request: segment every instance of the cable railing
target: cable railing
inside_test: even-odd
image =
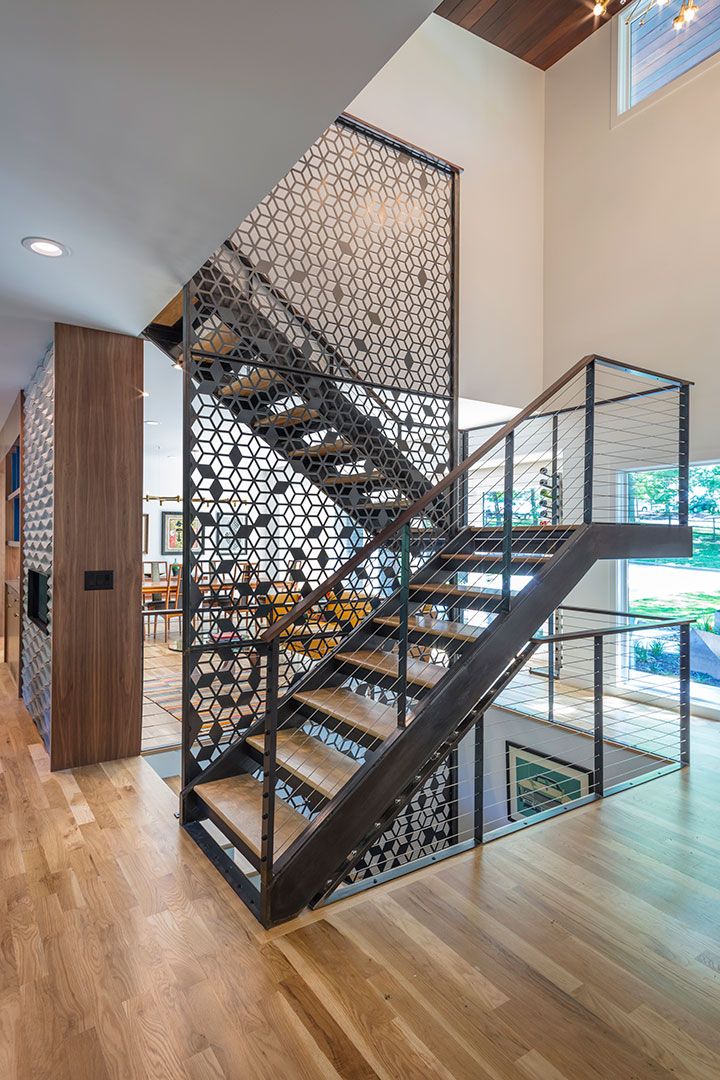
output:
[[[627,613],[561,605],[533,638],[528,659],[423,788],[421,796],[399,814],[388,837],[392,842],[373,846],[332,895],[333,900],[489,841],[680,768],[690,760],[690,619],[665,619]],[[662,681],[650,673],[662,669]]]
[[[578,529],[591,523],[630,524],[622,489],[626,469],[675,465],[678,471],[677,525],[687,523],[687,467],[688,383],[595,356],[584,358],[510,422],[493,430],[458,466],[322,582],[309,584],[299,601],[268,612],[269,626],[243,643],[254,668],[253,693],[264,694],[265,718],[247,731],[263,754],[256,773],[263,785],[264,818],[261,863],[266,880],[297,836],[274,832],[274,812],[278,798],[289,802],[311,822],[386,743],[416,721],[428,696],[450,670],[513,609],[526,589],[535,587]],[[346,709],[350,694],[361,700],[370,720],[360,740],[348,728]],[[293,733],[293,756],[278,758],[278,746],[289,731]],[[318,738],[329,750],[324,760],[310,753]],[[294,771],[303,776],[299,791],[291,782]],[[305,749],[313,767],[300,769]],[[549,643],[534,642],[533,649],[549,649]],[[575,646],[564,638],[566,654]]]
[[[186,718],[184,744],[193,761],[181,796],[193,822],[199,809],[192,791],[204,782],[241,773],[260,784],[262,809],[257,862],[263,903],[308,845],[315,844],[359,789],[378,794],[370,828],[327,866],[323,895],[381,879],[385,874],[487,839],[687,762],[689,751],[689,621],[652,619],[584,607],[572,594],[596,559],[685,552],[688,520],[688,382],[592,356],[584,358],[508,423],[468,434],[464,459],[322,580],[284,581],[284,597],[270,578],[249,596],[232,589],[212,616],[212,634],[221,634],[221,648],[205,645],[208,605],[190,603],[185,648],[192,653],[192,710]],[[636,523],[627,483],[634,470],[675,469],[678,491],[665,521]],[[417,743],[424,747],[391,799],[382,770]],[[222,696],[207,689],[221,682],[228,688]],[[297,439],[325,437],[316,429]],[[373,496],[359,487],[357,501]]]
[[[538,649],[496,699],[476,728],[476,789],[482,792],[478,839],[486,841],[600,797],[614,793],[688,764],[690,745],[690,619],[667,619],[568,606],[559,608],[534,639]],[[665,657],[662,676],[652,675],[653,667],[642,662],[648,656]]]

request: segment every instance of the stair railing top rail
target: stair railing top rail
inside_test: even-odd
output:
[[[499,427],[473,452],[411,505],[403,510],[381,531],[320,584],[298,601],[293,608],[264,631],[261,639],[268,644],[289,633],[291,628],[377,551],[384,547],[438,498],[467,476],[470,470],[504,442],[508,447],[518,429],[527,421],[554,418],[573,412],[585,412],[585,520],[591,520],[592,502],[594,416],[596,407],[606,405],[611,408],[618,403],[627,403],[638,397],[646,398],[649,393],[657,394],[673,390],[686,395],[691,382],[682,378],[667,375],[590,353],[583,357],[537,396],[513,418]],[[615,369],[629,376],[651,378],[663,384],[649,392],[644,389],[595,401],[593,373],[596,365]],[[584,371],[589,394],[584,403],[545,412],[539,411]],[[679,424],[680,438],[678,446],[679,476],[679,523],[687,523],[687,413]],[[505,492],[508,507],[512,499],[512,490]]]

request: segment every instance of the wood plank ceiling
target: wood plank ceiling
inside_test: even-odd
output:
[[[550,67],[608,21],[620,8],[620,0],[610,0],[607,17],[593,15],[593,0],[443,0],[436,13],[503,49],[544,70]]]

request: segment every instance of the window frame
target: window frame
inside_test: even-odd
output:
[[[612,126],[622,123],[643,110],[653,105],[720,63],[720,49],[707,58],[663,85],[634,105],[630,106],[631,68],[630,25],[633,19],[645,5],[646,0],[636,0],[619,11],[612,21]]]

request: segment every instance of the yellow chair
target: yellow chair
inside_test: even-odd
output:
[[[292,642],[289,646],[292,650],[305,652],[313,659],[321,659],[341,642],[348,631],[360,623],[372,610],[372,602],[365,594],[348,591],[342,591],[336,598],[328,601],[322,611],[311,613],[308,621],[303,624],[304,630],[334,632],[340,636],[325,637],[312,636],[307,640]]]

